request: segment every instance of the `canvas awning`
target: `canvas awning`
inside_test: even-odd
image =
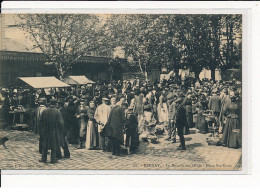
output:
[[[67,76],[69,77],[65,78],[64,82],[70,85],[77,85],[77,84],[81,85],[94,84],[95,82],[89,79],[84,76]]]
[[[54,77],[19,77],[19,79],[36,89],[47,88],[59,88],[70,87],[69,85],[61,81]]]

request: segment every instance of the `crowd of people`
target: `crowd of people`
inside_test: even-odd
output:
[[[166,140],[176,144],[176,137],[178,134],[180,144],[178,149],[186,150],[184,135],[189,134],[191,128],[196,128],[203,134],[208,133],[211,129],[223,134],[221,142],[221,145],[232,148],[237,148],[240,146],[234,134],[234,130],[241,130],[241,99],[242,95],[241,86],[241,82],[237,80],[227,81],[215,81],[206,79],[202,80],[190,80],[187,82],[182,82],[175,76],[168,79],[159,80],[152,84],[144,79],[136,78],[132,80],[105,82],[98,82],[92,86],[80,86],[63,89],[38,90],[17,88],[1,88],[1,101],[2,117],[8,125],[12,125],[12,120],[10,112],[18,109],[22,109],[29,114],[24,114],[24,119],[28,124],[30,129],[39,135],[39,151],[42,155],[41,162],[46,162],[48,150],[51,149],[51,162],[56,163],[62,156],[60,147],[64,149],[64,158],[70,158],[70,152],[68,148],[68,144],[77,144],[78,149],[100,150],[120,156],[122,153],[122,146],[129,148],[130,153],[134,153],[138,150],[139,142],[139,135],[145,132],[156,133],[156,126],[161,126],[167,134]],[[213,120],[207,120],[207,114],[213,116]]]

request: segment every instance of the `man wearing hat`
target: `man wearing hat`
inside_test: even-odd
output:
[[[45,98],[40,98],[38,102],[39,106],[36,110],[35,113],[35,124],[34,131],[35,133],[40,135],[39,144],[39,152],[42,153],[42,131],[41,127],[40,122],[41,117],[44,110],[48,108],[45,106],[46,100]]]
[[[169,109],[168,116],[169,121],[168,125],[169,123],[168,130],[168,137],[169,138],[165,139],[170,141],[172,138],[172,134],[173,136],[173,141],[175,144],[176,140],[176,132],[174,124],[175,120],[176,112],[176,104],[174,100],[174,96],[175,97],[173,94],[169,95],[168,93],[167,97],[168,101],[168,111]]]
[[[179,138],[180,138],[180,144],[178,149],[186,150],[185,143],[184,132],[184,128],[186,124],[187,120],[186,122],[186,111],[182,104],[183,99],[180,97],[175,101],[176,105],[176,126]]]
[[[132,153],[136,151],[139,145],[139,141],[138,126],[138,122],[137,115],[133,112],[134,108],[133,106],[129,106],[127,112],[126,120],[127,118],[126,125],[126,138],[125,143],[126,141],[126,146],[130,148],[129,149],[130,153]]]
[[[102,100],[102,104],[98,106],[95,112],[94,118],[95,118],[98,125],[98,131],[99,145],[99,149],[103,149],[101,150],[105,151],[105,133],[104,128],[108,120],[110,113],[111,109],[108,105],[109,99],[105,97],[103,97]]]
[[[57,163],[57,155],[59,155],[60,147],[61,146],[64,148],[65,141],[64,136],[64,124],[62,116],[60,112],[56,107],[56,103],[57,103],[56,99],[51,99],[50,102],[50,107],[43,111],[40,122],[42,126],[42,156],[41,160],[38,161],[46,163],[47,161],[47,157],[48,149],[51,149],[51,163]],[[64,151],[64,155],[66,155],[68,151],[68,149]]]
[[[115,155],[120,156],[121,152],[120,149],[120,145],[124,143],[124,127],[126,120],[125,115],[125,111],[123,107],[118,103],[112,109],[110,115],[107,125],[108,127],[106,131],[106,135],[110,138],[112,146],[112,155]]]
[[[217,117],[218,117],[221,109],[221,99],[217,94],[217,90],[216,88],[212,90],[212,96],[210,97],[208,106],[210,110],[212,110]]]

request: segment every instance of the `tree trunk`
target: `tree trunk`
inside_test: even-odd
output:
[[[141,64],[141,60],[139,58],[139,67],[142,74],[144,75],[144,74]]]
[[[195,79],[197,80],[201,79],[199,78],[200,72],[201,71],[197,71],[193,72],[195,73]]]
[[[210,71],[211,69],[211,78],[215,83],[215,68],[211,68]]]
[[[55,67],[56,65],[57,74],[60,80],[63,80],[65,73],[64,69],[63,68],[61,63],[60,62],[56,62]]]

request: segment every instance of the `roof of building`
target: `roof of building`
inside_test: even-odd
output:
[[[0,50],[6,51],[10,51],[25,52],[29,52],[29,49],[23,44],[15,40],[9,38],[6,38],[2,39],[2,49]]]

